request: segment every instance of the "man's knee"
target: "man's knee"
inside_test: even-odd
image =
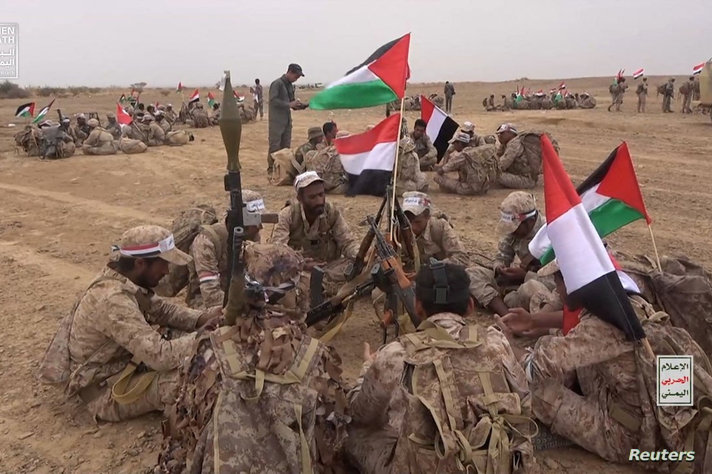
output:
[[[510,173],[501,173],[498,179],[498,184],[504,187],[514,189],[530,189],[536,187],[536,179],[526,176],[518,175]]]

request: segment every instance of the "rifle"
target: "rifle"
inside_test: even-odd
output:
[[[402,240],[403,246],[407,257],[410,262],[412,262],[414,271],[418,271],[420,267],[420,257],[419,250],[415,241],[415,236],[412,230],[409,220],[405,214],[397,198],[394,203],[396,219],[397,219],[399,227],[399,235]]]
[[[353,262],[350,267],[347,278],[347,281],[351,281],[362,272],[365,265],[366,256],[373,243],[374,235],[373,231],[369,228],[368,232],[364,237],[362,241],[357,254]],[[376,227],[379,224],[386,205],[387,199],[386,195],[383,199],[375,219]]]
[[[359,297],[372,291],[375,286],[375,280],[374,275],[380,271],[379,264],[375,264],[369,273],[363,273],[358,277],[342,286],[336,295],[322,302],[308,311],[305,323],[309,327],[325,319],[332,320],[334,316],[344,310],[349,302]]]
[[[393,247],[388,243],[376,224],[375,220],[372,216],[368,216],[367,219],[375,239],[375,250],[378,255],[383,278],[379,279],[376,283],[379,288],[387,294],[387,308],[394,317],[397,312],[397,300],[401,301],[413,324],[416,329],[420,323],[415,313],[415,296],[413,287],[410,281],[406,275],[400,262],[398,261],[397,254]],[[387,336],[387,328],[392,322],[388,316],[383,322],[384,326],[384,336]]]
[[[64,117],[61,111],[62,110],[58,108],[57,111],[59,119],[59,123],[61,124]]]

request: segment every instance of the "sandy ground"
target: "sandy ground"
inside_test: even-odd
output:
[[[16,153],[12,136],[19,129],[0,127],[0,260],[5,274],[0,290],[0,319],[3,325],[0,352],[0,472],[142,472],[154,464],[161,436],[158,415],[120,424],[95,424],[75,401],[65,401],[60,389],[37,383],[35,369],[60,320],[71,307],[77,295],[106,262],[109,248],[126,228],[143,223],[169,224],[178,211],[201,201],[225,208],[227,200],[222,184],[226,158],[218,128],[195,130],[196,141],[182,148],[157,147],[144,154],[95,157],[79,155],[60,161],[42,161]],[[564,164],[576,183],[592,171],[623,139],[629,143],[654,227],[661,254],[685,253],[711,267],[712,251],[709,246],[712,172],[707,162],[712,144],[712,125],[708,116],[663,115],[654,92],[648,100],[649,114],[635,114],[635,94],[627,93],[622,113],[606,113],[608,79],[566,80],[571,91],[591,91],[600,101],[595,110],[484,112],[480,102],[489,93],[501,94],[515,90],[516,82],[458,84],[453,108],[456,121],[472,120],[481,133],[491,133],[500,122],[512,121],[522,129],[544,129],[558,139]],[[484,197],[461,197],[432,192],[434,202],[448,213],[469,251],[492,255],[496,247],[497,206],[508,192],[497,188]],[[244,187],[262,192],[270,209],[278,210],[293,193],[290,187],[271,188],[266,178],[267,120],[243,126],[241,154]],[[358,374],[362,341],[377,345],[382,335],[367,306],[360,303],[353,318],[334,342],[345,361],[346,374],[352,379]],[[382,119],[383,107],[361,110],[325,112],[306,111],[294,113],[293,146],[300,145],[308,127],[320,124],[332,116],[341,129],[357,132]],[[548,472],[636,472],[634,468],[607,463],[583,451],[571,448],[537,453],[539,461]],[[58,99],[56,104],[66,113],[94,111],[113,112],[116,98],[124,91],[115,90],[98,95]],[[653,252],[646,226],[638,221],[608,239],[616,248],[632,253]],[[377,210],[377,197],[329,197],[341,207],[359,236],[366,231],[355,224]],[[6,125],[21,100],[0,100],[0,116]],[[179,103],[179,97],[147,91],[143,100]],[[442,84],[412,85],[408,93],[442,92]],[[527,81],[526,86],[534,89],[556,87],[558,81]],[[37,97],[37,110],[49,100]],[[419,113],[407,113],[411,125]],[[651,78],[651,87],[664,79]]]

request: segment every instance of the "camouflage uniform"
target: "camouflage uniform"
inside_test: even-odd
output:
[[[340,377],[340,360],[333,350],[303,333],[302,327],[281,313],[249,307],[247,314],[239,315],[234,326],[227,326],[201,336],[193,356],[182,373],[180,394],[175,408],[169,416],[157,472],[263,472],[267,473],[330,472],[338,461],[336,457],[345,436],[345,396]],[[263,245],[264,252],[244,255],[249,269],[256,258],[262,265],[251,270],[251,276],[264,286],[276,286],[294,280],[302,267],[297,253],[285,246]],[[270,251],[268,247],[283,247],[279,252]]]
[[[114,141],[112,135],[103,128],[98,126],[98,121],[95,119],[89,119],[90,124],[96,124],[82,146],[83,154],[92,155],[105,155],[116,154],[118,147]]]
[[[186,304],[193,308],[219,306],[223,306],[224,293],[227,289],[227,283],[230,269],[228,259],[227,250],[228,232],[224,222],[218,222],[214,224],[203,226],[191,245],[189,253],[194,260],[188,264],[189,278],[188,288],[186,294]]]
[[[583,96],[580,102],[579,107],[583,109],[592,109],[596,107],[596,100],[593,96],[589,95],[584,95],[586,96]]]
[[[450,159],[442,167],[443,173],[458,171],[458,180],[438,174],[434,176],[434,180],[440,187],[441,191],[465,195],[474,195],[486,193],[492,184],[497,182],[498,170],[497,159],[495,155],[495,149],[493,145],[475,147],[469,146],[460,152],[454,152],[450,155]]]
[[[352,421],[346,445],[347,456],[363,472],[381,473],[400,472],[460,472],[454,459],[459,456],[464,465],[470,465],[468,472],[490,472],[511,472],[511,455],[520,462],[513,471],[520,472],[532,466],[533,450],[531,443],[522,433],[528,433],[531,423],[531,399],[526,377],[504,336],[494,328],[483,329],[467,325],[463,317],[450,313],[440,313],[429,317],[420,327],[418,332],[406,335],[380,349],[372,361],[365,362],[356,385],[349,394]],[[446,452],[442,459],[435,455],[434,443],[439,441]],[[517,432],[503,430],[503,419],[517,427]],[[496,396],[497,403],[485,401]],[[456,438],[456,432],[462,433],[462,437]],[[427,410],[423,400],[429,403]],[[448,346],[436,345],[447,342]]]
[[[306,170],[305,160],[309,152],[323,150],[326,146],[322,143],[314,145],[309,140],[298,148],[294,154],[295,161],[301,166],[298,169],[293,163],[296,173],[292,178],[292,179]]]
[[[164,144],[165,140],[165,133],[161,126],[154,121],[151,121],[149,125],[149,131],[148,146],[160,146]]]
[[[686,113],[690,114],[692,113],[691,104],[692,98],[695,88],[695,84],[694,80],[690,79],[683,85],[684,89],[680,88],[685,91],[683,94],[683,98],[682,113]]]
[[[431,257],[436,259],[466,267],[469,263],[469,257],[452,226],[445,218],[432,216],[429,220],[425,229],[420,235],[416,236],[416,242],[419,251],[421,262],[427,262]]]
[[[641,82],[637,87],[636,92],[637,98],[638,96],[637,111],[639,113],[644,113],[645,111],[646,101],[648,93],[648,87],[647,82]]]
[[[203,108],[202,104],[198,103],[191,112],[192,121],[195,128],[207,128],[210,124],[209,118],[207,113]]]
[[[541,173],[541,166],[542,160],[540,139],[542,132],[521,132],[498,150],[500,175],[497,182],[503,187],[517,189],[530,189],[536,186],[538,178]],[[559,150],[557,141],[547,134],[557,152]]]
[[[444,86],[445,106],[445,112],[449,114],[452,110],[452,100],[455,93],[454,85],[451,83],[449,83]]]
[[[346,173],[342,165],[339,154],[334,145],[330,145],[322,149],[310,152],[305,156],[305,167],[307,171],[316,171],[324,182],[326,192],[332,194],[345,194],[348,189],[348,181],[346,177]]]
[[[107,120],[108,122],[105,128],[112,136],[117,141],[121,136],[121,129],[120,125],[116,120],[116,116],[112,114],[107,114]]]
[[[172,125],[176,121],[178,117],[176,113],[173,109],[171,106],[169,109],[168,107],[164,113],[165,115],[165,119]]]
[[[148,148],[146,144],[139,140],[135,140],[127,137],[128,136],[122,136],[118,142],[118,147],[123,153],[130,154],[134,154],[141,153],[145,152]]]
[[[484,307],[488,306],[495,297],[501,296],[503,291],[495,279],[494,267],[509,267],[514,261],[516,256],[521,262],[530,259],[529,244],[540,228],[544,225],[545,221],[538,212],[536,222],[531,232],[524,238],[518,238],[511,234],[506,235],[499,241],[498,251],[491,268],[476,265],[467,269],[471,281],[470,288],[470,293],[477,302]],[[525,294],[514,292],[508,294],[505,298],[505,303],[508,307],[521,306],[529,309],[528,301],[539,288],[534,287],[534,284],[530,284],[522,289]],[[527,278],[531,279],[535,276],[531,271]]]
[[[415,146],[410,138],[402,138],[399,150],[397,181],[396,187],[398,192],[413,191],[427,192],[428,188],[427,178],[421,169],[418,157],[415,151]]]
[[[663,87],[663,94],[662,109],[663,113],[672,113],[671,104],[674,97],[674,80],[670,79]]]
[[[15,135],[15,139],[16,145],[22,148],[27,154],[27,156],[40,156],[40,143],[42,139],[42,135],[39,129],[33,125],[27,125],[25,129]]]
[[[333,294],[345,279],[347,267],[358,253],[359,243],[355,241],[346,221],[339,210],[329,202],[325,203],[324,213],[318,217],[312,225],[307,222],[301,203],[294,201],[279,212],[278,222],[274,227],[270,243],[283,244],[301,252],[304,257],[327,263],[324,267],[325,275],[324,283],[326,293]]]
[[[424,134],[418,139],[413,138],[413,132],[410,136],[415,146],[415,150],[419,158],[420,168],[421,171],[431,171],[433,166],[437,163],[437,151],[427,134]]]
[[[40,155],[44,158],[65,158],[73,155],[76,148],[72,138],[65,132],[65,128],[60,126],[42,127],[40,137]]]

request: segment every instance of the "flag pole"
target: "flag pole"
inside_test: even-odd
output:
[[[652,229],[652,225],[648,223],[648,227],[652,242],[658,268],[659,271],[662,271],[661,262],[658,251],[656,243]]]
[[[405,93],[401,99],[400,110],[400,121],[398,125],[398,135],[396,145],[393,176],[392,196],[390,210],[390,238],[392,243],[394,240],[395,226],[391,224],[394,222],[395,214],[395,201],[397,198],[397,184],[398,162],[399,153],[402,129],[404,106]]]

